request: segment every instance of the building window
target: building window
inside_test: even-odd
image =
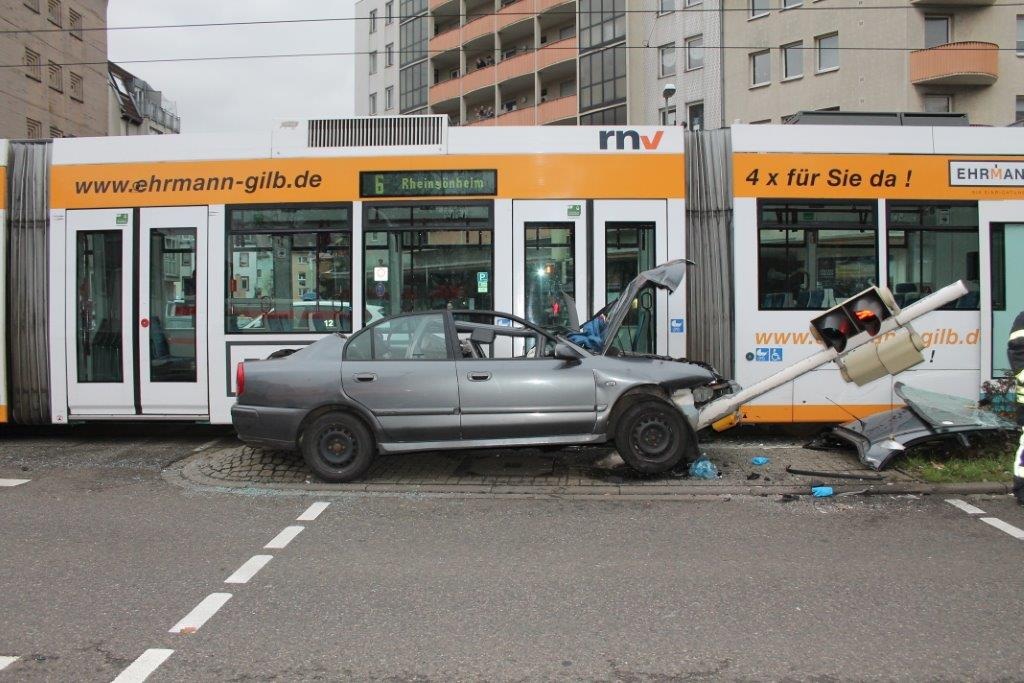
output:
[[[768,84],[771,80],[771,64],[770,51],[767,50],[760,52],[750,54],[751,71],[751,85],[756,86]]]
[[[831,34],[820,36],[816,38],[817,72],[824,72],[834,70],[839,68],[839,38],[838,33]]]
[[[768,15],[770,8],[770,0],[750,0],[750,17],[753,18]]]
[[[1016,96],[1016,106],[1015,121],[1017,122],[1024,121],[1024,96]]]
[[[39,14],[40,10],[39,0],[24,0],[23,4],[27,7],[33,12]]]
[[[1024,15],[1017,15],[1016,26],[1016,53],[1021,56],[1024,56]]]
[[[676,72],[675,63],[676,65],[675,48],[674,44],[659,47],[659,77],[673,76]]]
[[[369,53],[369,74],[372,75],[377,73],[377,51],[373,51]]]
[[[580,88],[580,110],[585,111],[626,101],[626,46],[618,46],[592,52],[579,57],[581,83]]]
[[[69,15],[70,35],[79,40],[83,40],[83,16],[73,9],[69,9]]]
[[[394,62],[394,48],[393,43],[390,43],[385,46],[385,66],[389,67],[393,66]]]
[[[979,224],[977,204],[940,204],[887,202],[889,285],[899,305],[903,307],[952,282],[962,278],[967,284],[970,293],[943,308],[979,310]]]
[[[623,105],[586,114],[580,116],[580,125],[626,125],[627,121],[626,111],[626,107]]]
[[[60,0],[48,0],[48,20],[57,26],[61,26],[61,7]]]
[[[376,28],[377,10],[371,10],[369,13],[369,33],[372,34],[376,32]]]
[[[385,111],[390,111],[393,107],[393,86],[389,86],[385,88]]]
[[[761,201],[758,206],[759,260],[758,264],[759,306],[761,310],[795,309],[810,310],[826,309],[878,282],[876,202],[815,202]]]
[[[925,16],[925,48],[931,48],[946,44],[950,42],[951,30],[951,16]]]
[[[389,1],[385,3],[385,25],[390,25],[393,21],[393,1]]]
[[[686,2],[685,3],[687,7],[702,4],[703,0],[686,0]]]
[[[700,35],[689,38],[685,40],[686,52],[686,70],[692,70],[704,67],[704,49],[703,36]]]
[[[675,0],[658,0],[658,14],[666,14],[675,11]]]
[[[369,96],[368,113],[372,116],[377,113],[377,107],[376,109],[377,101],[377,97],[376,93],[371,93]]]
[[[57,63],[50,61],[48,65],[49,75],[49,87],[58,92],[63,92],[63,82],[62,67]]]
[[[399,77],[399,103],[400,113],[408,113],[426,106],[427,100],[427,64],[426,61],[401,69]]]
[[[952,112],[952,96],[948,95],[942,95],[930,94],[923,97],[923,111],[929,113],[948,113]]]
[[[26,118],[26,127],[27,137],[31,139],[37,139],[42,137],[42,123],[30,118]]]
[[[793,79],[801,77],[803,73],[803,47],[802,42],[797,42],[782,46],[781,50],[783,58],[783,74],[784,80],[789,79]]]
[[[783,5],[783,9],[787,9],[802,6],[803,4],[803,0],[783,0],[782,7]]]
[[[84,101],[84,82],[82,76],[73,72],[70,72],[70,96],[71,98],[80,102]]]
[[[605,46],[624,39],[626,32],[625,0],[579,0],[579,49],[584,50]]]
[[[687,104],[687,119],[689,129],[696,131],[704,129],[704,105],[703,101],[699,101]]]
[[[25,52],[24,61],[26,68],[26,76],[33,79],[41,82],[42,78],[42,67],[40,54],[26,47]]]
[[[50,126],[49,132],[50,138],[60,138],[64,137],[63,132],[58,127],[54,126]]]
[[[225,299],[227,333],[232,334],[250,334],[336,332],[351,332],[352,296],[352,275],[351,210],[349,206],[306,206],[300,207],[229,207],[227,220],[228,290]],[[299,274],[309,268],[313,288],[303,293],[299,284]],[[300,266],[300,258],[306,258],[306,265]]]
[[[676,126],[676,106],[670,106],[659,109],[660,123],[665,126]]]
[[[406,66],[426,58],[428,45],[427,26],[428,20],[426,16],[419,16],[403,23],[400,28],[400,39],[399,60],[400,66]]]

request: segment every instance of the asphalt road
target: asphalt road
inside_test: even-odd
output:
[[[26,478],[28,483],[0,487],[0,667],[1,680],[106,681],[153,666],[149,681],[242,680],[530,681],[809,680],[1024,680],[1022,588],[1023,541],[979,518],[994,518],[1024,529],[1024,512],[1007,498],[968,500],[986,514],[971,514],[936,498],[751,499],[670,502],[467,499],[401,495],[368,497],[259,494],[197,489],[168,483],[160,472],[168,463],[222,435],[222,430],[194,428],[140,428],[114,439],[101,431],[0,433],[0,479]],[[230,594],[206,621],[185,618],[214,594]],[[245,584],[224,581],[260,554],[270,557]],[[303,528],[288,542],[278,534],[292,526]]]

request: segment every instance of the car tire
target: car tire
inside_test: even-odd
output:
[[[619,454],[625,462],[635,470],[644,474],[655,474],[672,470],[685,458],[690,436],[683,417],[675,406],[659,400],[643,400],[627,408],[617,421],[614,441]]]
[[[375,442],[370,432],[358,418],[344,412],[329,412],[317,418],[305,427],[302,433],[301,449],[304,460],[312,471],[323,480],[336,483],[352,481],[364,475],[372,463],[376,454]]]

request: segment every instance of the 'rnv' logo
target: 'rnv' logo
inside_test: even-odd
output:
[[[657,149],[663,136],[664,131],[657,131],[654,135],[649,137],[640,135],[638,131],[632,130],[604,130],[599,131],[600,139],[600,149],[605,150],[609,149],[609,140],[613,140],[614,149],[623,150],[627,149],[626,144],[627,139],[630,143],[630,148],[634,150],[639,150],[642,144],[643,149],[650,150]]]

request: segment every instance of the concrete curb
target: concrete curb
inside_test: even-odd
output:
[[[326,482],[284,483],[279,484],[220,480],[204,475],[197,466],[216,452],[203,452],[183,458],[164,470],[163,475],[166,480],[177,485],[249,494],[320,495],[367,497],[409,496],[447,498],[500,498],[598,500],[715,500],[733,496],[756,497],[791,495],[811,497],[810,484],[800,486],[764,484],[721,484],[713,482],[669,485],[647,484],[590,484],[557,486],[504,484],[374,483],[331,484]],[[1007,494],[1011,492],[1010,484],[986,482],[935,484],[911,481],[897,481],[884,483],[869,482],[832,485],[835,494],[890,495],[952,495]]]

